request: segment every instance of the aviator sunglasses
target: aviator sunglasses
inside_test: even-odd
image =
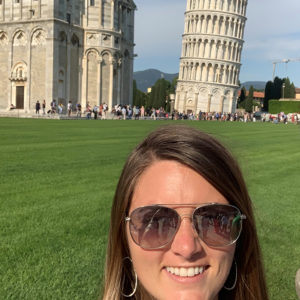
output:
[[[236,242],[240,235],[242,228],[242,220],[247,218],[242,214],[238,208],[232,205],[228,205],[215,203],[210,203],[196,207],[191,215],[187,214],[180,215],[174,208],[189,207],[195,207],[195,204],[186,204],[182,205],[176,204],[171,204],[167,206],[159,205],[161,204],[140,207],[133,210],[129,216],[125,218],[125,222],[129,222],[129,228],[132,239],[137,245],[144,249],[150,250],[163,248],[172,241],[180,226],[181,219],[187,217],[191,219],[193,226],[199,237],[205,244],[211,247],[222,247],[230,245]]]

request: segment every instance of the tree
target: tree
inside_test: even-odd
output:
[[[243,86],[241,90],[241,92],[237,102],[237,107],[240,108],[245,108],[246,91],[246,90],[244,86]]]
[[[152,87],[149,99],[149,106],[150,106],[157,108],[164,107],[165,109],[167,102],[166,104],[167,97],[169,94],[171,83],[163,78],[157,80],[153,87]]]
[[[264,103],[264,110],[267,111],[268,111],[269,107],[269,100],[273,99],[273,95],[274,85],[272,81],[268,81],[266,84],[265,90]]]
[[[295,88],[294,84],[290,82],[289,78],[287,77],[288,78],[284,78],[283,81],[285,85],[284,89],[284,93],[283,97],[287,99],[294,99],[295,97]]]
[[[170,89],[169,92],[170,94],[174,94],[175,93],[178,79],[178,75],[177,77],[174,77],[171,83]]]
[[[280,77],[275,77],[274,82],[274,88],[272,98],[272,99],[276,100],[275,99],[279,100],[282,96],[282,89],[283,79],[278,78]]]
[[[253,110],[253,99],[254,89],[252,85],[251,85],[249,89],[249,93],[245,101],[245,108],[246,112],[247,112],[251,113]]]
[[[136,82],[134,79],[133,84],[133,105],[141,107],[141,106],[145,106],[146,100],[147,97],[145,93],[144,93],[138,89],[137,88]]]
[[[294,83],[292,83],[291,86],[290,97],[291,99],[295,99],[295,95],[296,93]]]

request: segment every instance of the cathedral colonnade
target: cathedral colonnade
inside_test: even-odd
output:
[[[185,15],[185,19],[184,32],[182,38],[182,47],[178,83],[176,93],[175,108],[183,112],[192,111],[197,114],[200,109],[207,112],[215,111],[224,112],[231,112],[235,110],[239,76],[240,72],[244,30],[246,20],[245,13],[246,15],[247,0],[187,0],[187,7]]]
[[[82,68],[83,72],[82,93],[82,104],[85,108],[89,104],[90,106],[99,105],[102,103],[106,103],[110,107],[116,104],[122,103],[123,96],[122,95],[122,79],[123,71],[122,64],[129,64],[129,57],[121,58],[121,54],[117,52],[114,54],[107,50],[101,52],[94,48],[89,48],[84,55]]]
[[[116,103],[127,104],[132,103],[132,93],[134,46],[134,14],[136,7],[132,0],[86,0],[79,5],[79,1],[56,1],[48,2],[40,0],[35,1],[29,0],[16,1],[12,0],[0,1],[0,69],[2,77],[0,79],[0,111],[8,111],[11,105],[25,112],[34,112],[36,102],[46,100],[48,110],[53,100],[66,107],[68,102],[72,100],[72,104],[81,103],[84,110],[87,104],[91,106],[107,103],[110,110]]]

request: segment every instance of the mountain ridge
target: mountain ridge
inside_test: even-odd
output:
[[[161,78],[165,78],[166,80],[171,81],[176,77],[178,76],[178,73],[166,73],[157,69],[152,68],[141,71],[138,71],[134,72],[133,77],[134,80],[136,80],[137,86],[138,89],[144,92],[147,92],[147,89],[153,86],[157,80]],[[264,90],[266,83],[265,81],[248,81],[241,83],[241,87],[243,87],[244,86],[248,91],[249,89],[252,84],[254,88],[258,90]]]

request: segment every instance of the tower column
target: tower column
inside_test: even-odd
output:
[[[220,101],[220,106],[219,110],[222,114],[223,110],[224,102],[225,97],[226,96],[222,95]]]
[[[101,87],[102,73],[101,75],[102,67],[102,61],[103,61],[102,57],[100,57],[97,62],[97,103],[95,104],[100,105],[101,103],[102,96],[101,93]]]
[[[187,95],[188,92],[186,91],[184,94],[184,99],[183,108],[183,112],[186,113],[186,109]]]
[[[197,114],[198,101],[198,97],[199,93],[195,93],[195,101],[194,110],[194,114]]]
[[[211,102],[212,95],[210,94],[208,94],[207,110],[207,112],[210,112]]]
[[[114,0],[111,0],[111,28],[113,31],[114,27]]]
[[[187,94],[181,91],[199,90],[200,87],[220,95],[224,93],[224,88],[236,97],[237,84],[240,67],[239,62],[241,49],[243,44],[242,38],[243,34],[245,19],[244,15],[247,2],[243,2],[243,8],[239,0],[199,0],[195,1],[191,0],[187,0],[187,12],[185,15],[185,26],[182,47],[182,52],[179,71],[179,77],[180,91],[180,95],[176,96],[177,101],[175,106],[182,112],[186,110]],[[201,93],[194,97],[206,107],[208,112],[212,110],[224,110],[224,99],[218,103],[211,103],[213,96],[209,93],[207,98]],[[195,103],[195,112],[197,109],[198,104]],[[198,11],[203,9],[208,11]]]

